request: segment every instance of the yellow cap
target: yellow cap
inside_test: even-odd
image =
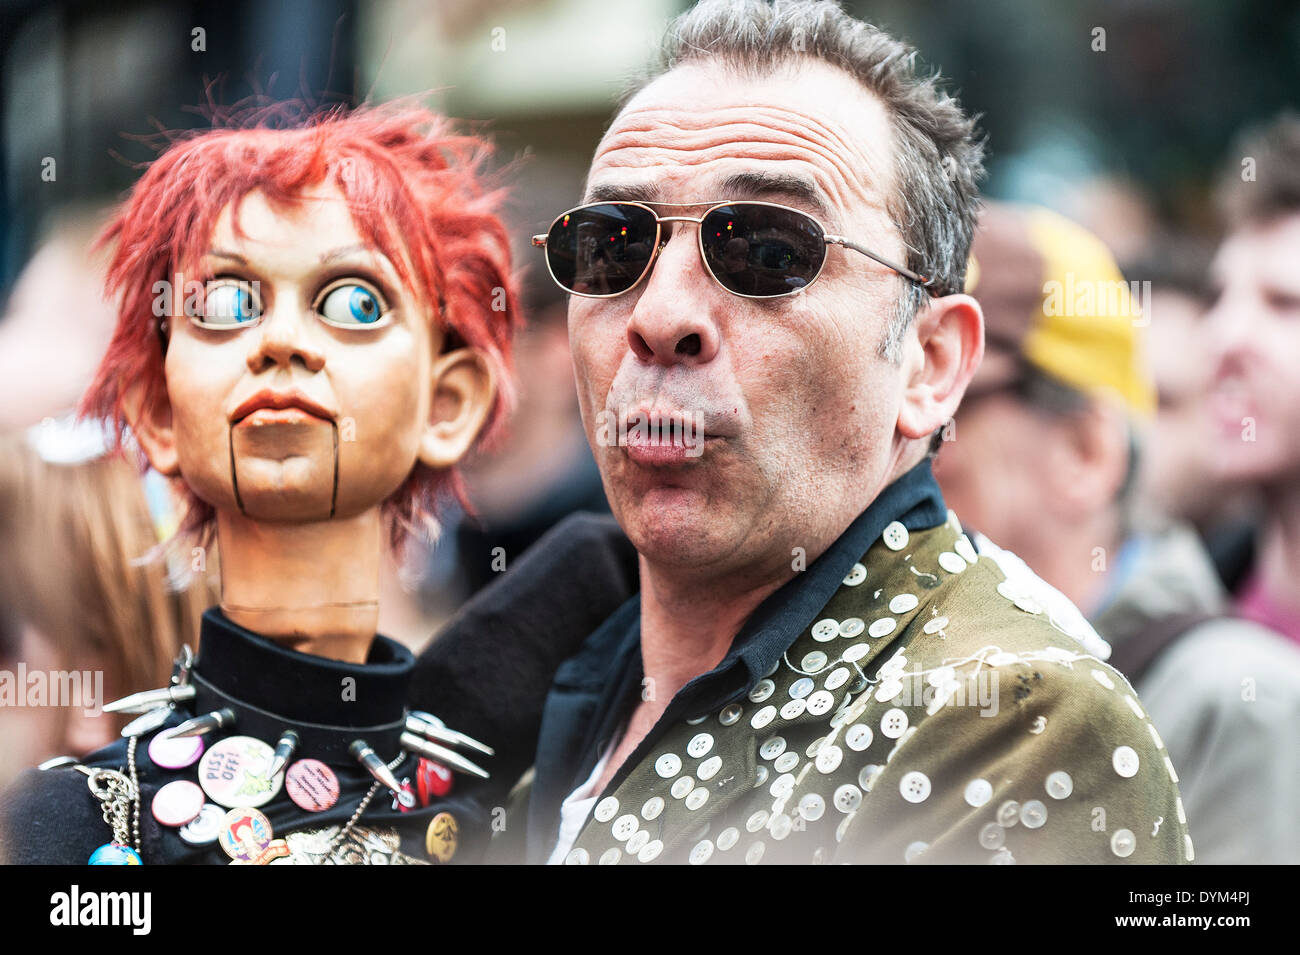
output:
[[[980,301],[986,320],[986,360],[972,388],[978,388],[982,377],[996,374],[1000,359],[1016,354],[1055,379],[1088,393],[1109,392],[1119,397],[1132,413],[1143,417],[1155,413],[1155,387],[1145,359],[1145,320],[1142,309],[1145,296],[1139,284],[1126,282],[1108,248],[1097,237],[1075,223],[1045,208],[989,203],[982,217],[974,240],[966,290]]]

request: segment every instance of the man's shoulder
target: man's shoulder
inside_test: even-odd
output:
[[[89,790],[87,775],[69,766],[45,770],[31,769],[22,773],[0,797],[0,860],[7,864],[85,864],[95,849],[111,840],[113,834],[103,819],[101,805]],[[117,742],[86,757],[82,764],[90,767],[120,769],[125,765],[125,745]]]

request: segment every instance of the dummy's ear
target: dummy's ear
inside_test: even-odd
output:
[[[165,387],[157,389],[151,400],[145,383],[137,381],[128,386],[123,396],[123,409],[133,435],[144,451],[154,469],[165,476],[174,477],[180,475],[179,462],[172,420],[172,407]]]
[[[914,322],[914,333],[909,333],[904,350],[904,386],[897,427],[900,434],[913,439],[926,438],[952,418],[966,389],[982,359],[984,343],[982,311],[977,301],[968,295],[956,294],[933,299],[920,309]]]
[[[496,393],[496,383],[492,370],[479,351],[471,348],[461,348],[439,356],[434,363],[431,374],[433,396],[429,420],[421,437],[418,460],[431,468],[442,469],[454,466],[466,455],[480,432],[492,408]]]

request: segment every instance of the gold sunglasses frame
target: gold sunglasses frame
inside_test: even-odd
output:
[[[648,204],[632,200],[607,200],[582,204],[566,211],[555,217],[545,233],[532,236],[531,242],[534,247],[546,248],[548,236],[562,219],[580,211],[600,206],[632,206],[647,210],[656,220],[654,248],[642,272],[628,288],[616,293],[598,294],[578,292],[568,288],[555,276],[548,255],[544,255],[548,271],[553,281],[567,293],[586,298],[605,299],[617,297],[632,291],[650,274],[657,258],[668,243],[662,236],[662,222],[690,222],[700,226],[709,215],[722,207],[742,205],[771,207],[795,214],[813,223],[817,228],[825,245],[838,245],[860,253],[922,287],[931,295],[937,294],[933,280],[905,268],[840,235],[829,233],[819,220],[802,210],[781,204],[756,200],[734,200],[718,202],[708,206],[700,217],[682,216],[662,216]],[[702,263],[712,279],[727,292],[742,298],[767,300],[799,294],[812,286],[825,270],[826,254],[815,273],[802,287],[774,295],[747,295],[728,288],[711,268],[704,251],[702,228],[697,231],[697,245]],[[655,203],[660,206],[671,207],[701,206],[705,203]]]

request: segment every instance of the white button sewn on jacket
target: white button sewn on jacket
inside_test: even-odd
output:
[[[833,803],[838,810],[843,813],[849,813],[855,811],[862,803],[862,794],[859,788],[850,783],[846,783],[836,789],[833,796]]]
[[[664,846],[661,840],[656,839],[646,844],[638,853],[638,862],[647,863],[654,861],[662,853]]]
[[[808,712],[815,716],[819,716],[831,711],[834,707],[835,703],[835,698],[833,694],[825,690],[820,690],[813,693],[807,700],[807,704]]]
[[[800,668],[807,672],[814,673],[818,672],[826,666],[828,659],[827,654],[819,650],[815,650],[810,652],[803,657]]]
[[[887,703],[893,700],[902,692],[903,686],[902,682],[889,675],[880,685],[876,690],[874,696],[877,702],[883,703]]]
[[[759,831],[765,827],[770,814],[765,810],[758,810],[751,815],[746,822],[746,830],[751,833]]]
[[[721,768],[722,760],[720,756],[715,755],[703,761],[697,769],[697,775],[700,780],[705,781],[712,779],[718,772]]]
[[[883,530],[882,539],[888,548],[894,551],[899,551],[907,545],[909,538],[909,533],[907,529],[901,522],[893,521]]]
[[[679,756],[674,753],[665,753],[656,760],[655,767],[657,773],[661,778],[668,779],[676,776],[680,771],[682,766],[682,762]]]
[[[1051,798],[1059,800],[1067,798],[1073,792],[1073,779],[1066,771],[1059,770],[1053,772],[1046,777],[1045,788]]]
[[[670,790],[671,795],[677,799],[683,799],[695,786],[695,780],[690,776],[682,776],[675,780]]]
[[[979,831],[978,840],[982,848],[990,850],[995,850],[1001,847],[1005,841],[1005,829],[996,823],[988,823]]]
[[[593,815],[597,822],[605,823],[612,819],[617,813],[619,806],[619,801],[613,796],[609,796],[599,802],[595,808]]]
[[[617,865],[621,859],[622,855],[622,850],[617,847],[612,847],[602,854],[598,862],[599,865]]]
[[[911,843],[904,849],[904,861],[910,863],[920,856],[928,847],[928,843],[919,840]]]
[[[869,747],[873,738],[871,727],[864,723],[856,723],[847,730],[844,737],[845,743],[851,751],[860,752]]]
[[[869,626],[868,631],[869,635],[874,638],[879,638],[887,635],[893,632],[896,628],[897,624],[895,619],[891,617],[883,617],[876,620]]]
[[[1140,761],[1138,755],[1134,749],[1128,746],[1118,746],[1113,753],[1112,760],[1113,768],[1118,775],[1124,778],[1131,778],[1139,771]]]
[[[685,804],[688,810],[694,811],[702,807],[709,797],[709,790],[705,787],[700,786],[692,790],[685,800]]]
[[[1007,800],[999,806],[996,816],[998,824],[1004,828],[1011,828],[1019,823],[1020,805],[1016,800]]]
[[[751,865],[757,865],[762,859],[765,849],[765,843],[761,841],[757,841],[746,850],[745,857],[746,864]]]
[[[857,644],[848,648],[841,657],[844,661],[852,663],[857,661],[870,654],[871,650],[870,646],[866,644]]]
[[[989,860],[989,864],[996,865],[1015,865],[1016,861],[1008,848],[1003,847],[991,856]]]
[[[843,750],[837,745],[826,745],[818,752],[815,764],[817,769],[825,775],[835,771],[841,763],[843,758]]]
[[[611,830],[614,837],[618,841],[623,842],[630,838],[639,828],[639,820],[633,814],[626,814],[619,817],[612,825]]]
[[[766,726],[775,718],[777,711],[776,707],[769,704],[756,711],[751,718],[751,726],[756,729],[760,729]]]
[[[993,790],[992,786],[986,779],[977,778],[970,781],[966,786],[964,792],[964,799],[968,805],[978,808],[987,803],[992,796]]]
[[[1035,829],[1042,827],[1046,823],[1047,813],[1045,805],[1040,800],[1028,800],[1020,808],[1020,821],[1026,828]]]
[[[736,845],[740,838],[738,829],[733,826],[725,829],[718,834],[716,841],[717,848],[721,851],[728,851]]]
[[[1099,684],[1108,689],[1112,690],[1115,688],[1115,684],[1108,674],[1098,669],[1092,669],[1091,673],[1093,677]]]
[[[848,573],[843,579],[843,584],[847,586],[858,586],[866,580],[867,574],[865,567],[860,562],[854,564]]]
[[[690,740],[687,747],[687,754],[694,758],[703,758],[712,748],[714,740],[710,734],[706,733],[699,733]]]
[[[883,772],[884,766],[877,764],[869,764],[862,769],[859,774],[858,779],[859,786],[866,792],[871,792],[876,778]]]
[[[955,679],[956,673],[953,667],[949,666],[942,666],[932,671],[927,678],[927,682],[931,685],[937,687],[941,686]]]
[[[579,848],[572,849],[565,859],[565,864],[570,865],[585,865],[589,864],[590,858],[589,854],[585,848]]]
[[[755,771],[755,780],[753,788],[760,788],[765,784],[769,776],[768,766],[758,765]]]
[[[927,621],[922,628],[924,633],[929,634],[933,634],[941,630],[949,624],[949,618],[945,616],[938,616]]]
[[[794,769],[798,764],[800,760],[798,753],[791,751],[786,751],[776,758],[773,764],[774,770],[779,773],[787,773]]]
[[[921,803],[931,794],[931,783],[926,775],[918,771],[910,771],[903,776],[900,781],[900,793],[905,800],[911,803]]]
[[[895,739],[901,737],[908,727],[909,719],[905,711],[896,707],[888,710],[881,717],[881,734],[888,738]]]
[[[836,638],[839,634],[839,622],[832,618],[826,618],[816,622],[811,629],[811,634],[814,640],[821,642],[827,642]]]
[[[809,758],[814,758],[827,741],[827,737],[819,737],[811,742],[805,750],[805,755]]]
[[[771,696],[775,689],[775,685],[773,681],[765,678],[757,683],[749,692],[748,697],[751,702],[759,703],[763,702]]]
[[[859,617],[849,617],[842,621],[839,628],[839,636],[846,639],[851,639],[861,634],[866,628],[865,622]]]
[[[783,753],[787,746],[786,740],[780,736],[773,736],[764,741],[760,746],[759,751],[761,758],[768,760],[774,759]]]
[[[810,677],[801,677],[791,685],[788,692],[791,698],[796,699],[800,699],[809,695],[815,687],[815,683]]]
[[[798,718],[804,712],[807,707],[807,702],[801,698],[788,701],[781,709],[780,714],[783,719],[788,720],[793,720]]]
[[[719,723],[723,726],[730,726],[737,723],[743,713],[743,708],[739,703],[734,703],[727,706],[720,712],[718,717]]]
[[[1171,759],[1167,754],[1163,758],[1169,776],[1172,782],[1176,784],[1180,781],[1174,767]]]
[[[957,554],[950,551],[946,551],[939,554],[938,559],[938,563],[942,569],[952,574],[958,574],[964,571],[968,566],[965,560]]]
[[[952,549],[968,563],[974,565],[978,560],[978,554],[970,540],[963,533],[955,542]]]
[[[825,689],[831,691],[837,690],[849,680],[851,673],[847,667],[838,667],[827,676],[824,685]]]
[[[784,800],[792,793],[795,782],[794,776],[788,772],[779,776],[769,789],[769,793],[776,799]]]
[[[1125,694],[1124,699],[1132,712],[1140,719],[1145,719],[1146,715],[1132,695]]]
[[[650,840],[650,835],[649,831],[645,829],[641,829],[632,836],[626,844],[626,851],[631,856],[637,856],[644,847]]]
[[[691,865],[703,865],[710,859],[714,851],[714,846],[712,841],[706,839],[701,841],[694,846],[691,851],[688,858]]]
[[[662,812],[665,806],[665,802],[661,796],[653,796],[644,802],[641,812],[642,817],[648,821],[652,821],[658,817]]]
[[[894,614],[901,614],[909,612],[917,607],[919,601],[917,597],[910,593],[900,593],[891,599],[889,606],[890,612]]]
[[[800,800],[798,806],[798,812],[805,819],[809,821],[818,821],[824,814],[826,806],[824,798],[816,793],[806,793]]]
[[[779,841],[788,837],[793,828],[793,821],[789,815],[784,813],[780,813],[772,818],[767,827],[771,833],[773,838]]]
[[[1127,858],[1136,850],[1136,839],[1133,832],[1128,829],[1119,829],[1112,836],[1110,843],[1111,850],[1118,858]]]

